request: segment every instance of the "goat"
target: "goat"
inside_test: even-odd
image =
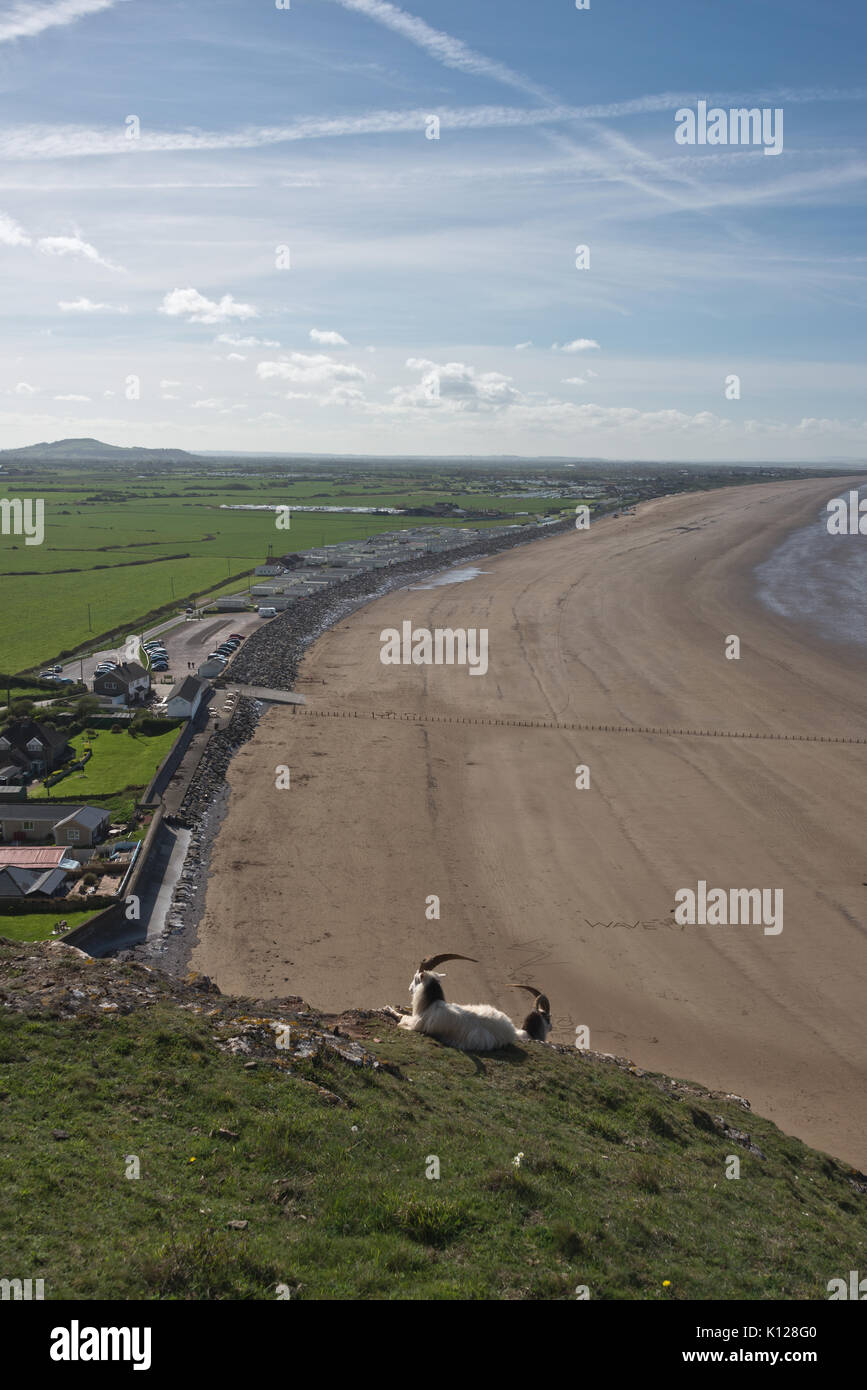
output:
[[[535,1006],[526,1016],[522,1025],[521,1034],[532,1040],[545,1042],[552,1028],[550,1005],[548,998],[533,986],[526,984],[513,984],[508,987],[526,990],[535,996]]]
[[[441,954],[422,960],[409,986],[413,1007],[409,1014],[397,1015],[395,1010],[389,1010],[398,1020],[398,1027],[426,1034],[464,1051],[489,1051],[508,1046],[518,1040],[519,1034],[508,1015],[488,1005],[456,1005],[446,1002],[440,982],[442,975],[435,972],[435,967],[448,960],[461,959],[475,962],[474,958],[453,954]]]

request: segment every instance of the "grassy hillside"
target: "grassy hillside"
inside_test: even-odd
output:
[[[280,1285],[300,1299],[569,1299],[585,1284],[594,1300],[827,1299],[826,1281],[867,1265],[867,1181],[727,1099],[588,1054],[530,1045],[487,1056],[467,1056],[398,1030],[380,1014],[344,1018],[341,1039],[289,1007],[231,1000],[130,964],[93,962],[60,945],[0,945],[0,1267],[46,1281],[46,1298],[271,1299]],[[295,1019],[290,1049],[277,1049],[269,1019]],[[728,1154],[740,1157],[740,1179],[725,1179]],[[140,1161],[140,1178],[127,1177],[133,1155]],[[437,1156],[440,1179],[427,1178]]]

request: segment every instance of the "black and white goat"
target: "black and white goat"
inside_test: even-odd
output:
[[[387,1010],[398,1019],[399,1027],[431,1036],[446,1044],[467,1051],[491,1051],[515,1043],[521,1036],[510,1018],[504,1013],[488,1005],[455,1005],[447,1002],[440,982],[442,974],[436,972],[436,965],[455,959],[477,962],[472,958],[456,954],[441,954],[422,960],[409,986],[413,1007],[409,1014],[401,1015],[391,1009]]]
[[[526,984],[514,984],[509,987],[526,990],[535,996],[535,1007],[525,1016],[520,1033],[533,1040],[545,1042],[552,1029],[552,1025],[550,1005],[548,998],[532,985]]]

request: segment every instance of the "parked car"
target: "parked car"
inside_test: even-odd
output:
[[[244,635],[237,633],[230,634],[230,639],[240,642],[244,640]]]
[[[62,665],[56,663],[52,668],[54,672],[58,674],[62,674]]]
[[[154,662],[151,669],[156,672],[168,671],[169,667],[167,662]]]

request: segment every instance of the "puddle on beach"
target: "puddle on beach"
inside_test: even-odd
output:
[[[447,572],[428,583],[420,585],[411,585],[406,587],[416,590],[425,590],[456,583],[466,582],[488,572],[482,570],[476,567],[466,567]]]

